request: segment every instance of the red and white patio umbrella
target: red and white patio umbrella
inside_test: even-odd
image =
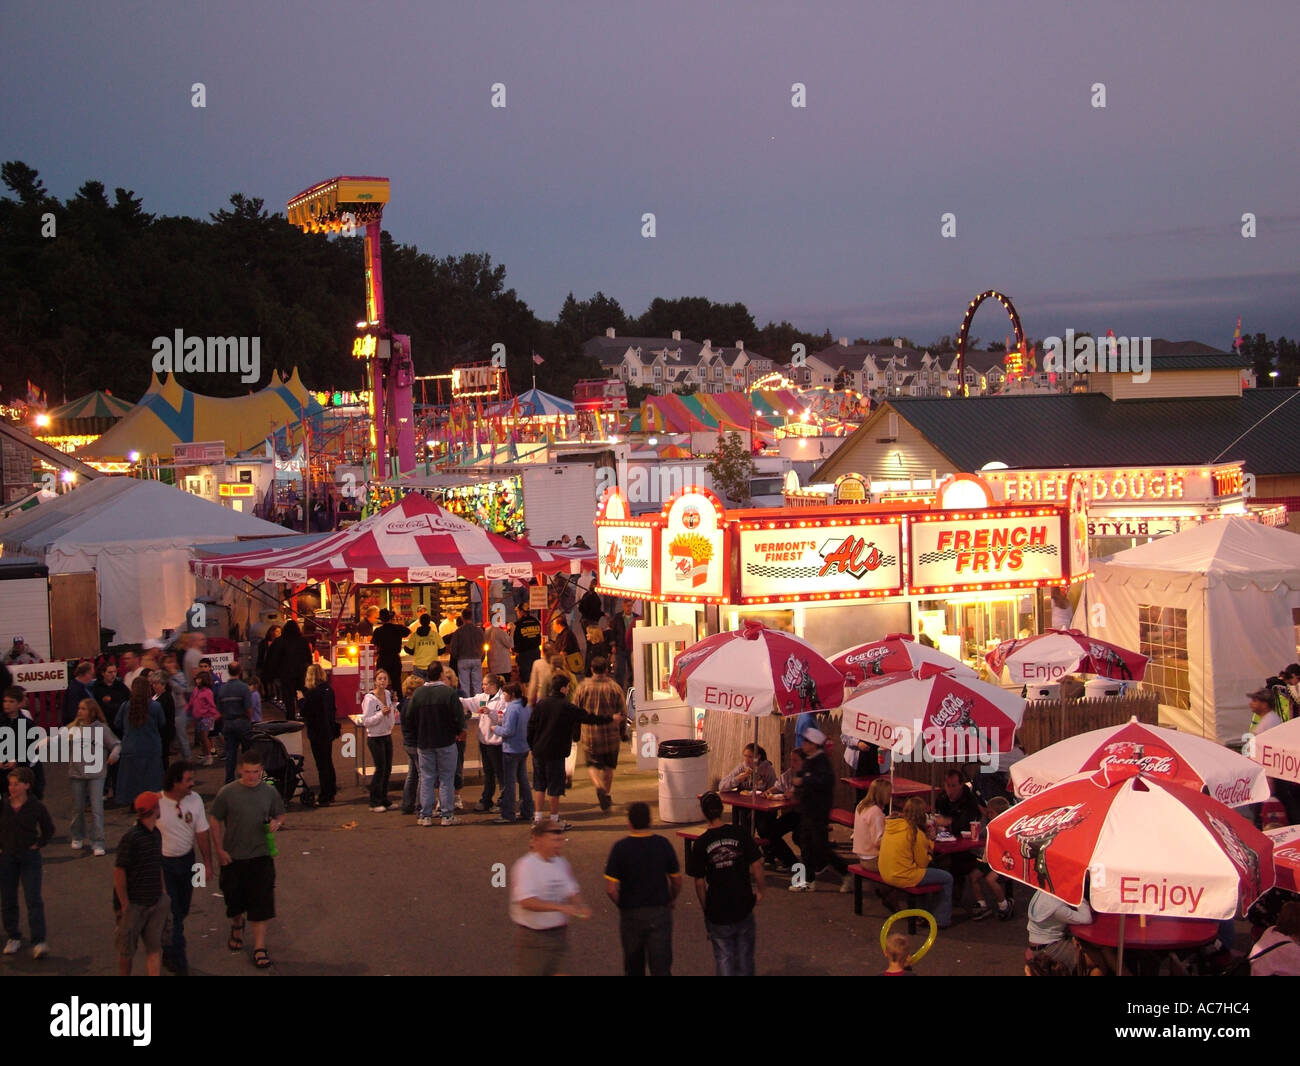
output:
[[[1230,807],[1262,802],[1270,795],[1263,768],[1244,756],[1212,740],[1166,728],[1142,724],[1134,718],[1122,726],[1094,730],[1061,740],[1017,762],[1009,771],[1014,794],[1025,799],[1080,773],[1127,766],[1137,767],[1144,776],[1157,781],[1181,785],[1194,790],[1208,789],[1212,797]]]
[[[1077,906],[1083,899],[1085,879],[1089,880],[1091,907],[1103,913],[1169,916],[1224,920],[1244,911],[1274,885],[1273,843],[1261,832],[1222,803],[1191,789],[1150,779],[1130,765],[1083,775],[1049,788],[1015,806],[989,823],[987,858],[992,870]]]
[[[1248,735],[1244,741],[1243,754],[1263,767],[1267,776],[1300,783],[1300,718],[1294,718],[1286,722],[1257,734]]]
[[[1054,683],[1069,673],[1087,673],[1118,680],[1140,681],[1144,677],[1148,657],[1090,636],[1076,629],[1053,629],[1039,635],[1003,642],[986,655],[986,660],[996,676],[1005,668],[1015,684]]]
[[[933,673],[924,668],[911,674],[888,674],[870,680],[857,688],[843,704],[842,734],[906,755],[920,747],[931,759],[944,760],[994,752],[1004,754],[1011,750],[1015,730],[1023,718],[1026,702],[1019,694],[976,679],[945,673]]]
[[[978,677],[976,672],[960,660],[914,640],[910,634],[890,634],[880,639],[848,648],[831,657],[831,663],[844,674],[847,685],[850,689],[874,676],[896,673],[910,673],[926,668],[932,671],[946,671],[958,676]]]
[[[1276,886],[1291,892],[1300,892],[1298,885],[1300,878],[1300,825],[1289,825],[1265,830],[1265,835],[1274,843],[1273,858],[1276,875]]]
[[[754,716],[773,714],[791,715],[806,711],[827,711],[842,705],[844,694],[844,680],[841,674],[807,642],[784,631],[771,629],[753,621],[746,621],[740,630],[713,635],[691,646],[676,657],[670,681],[683,700],[692,707],[733,712]]]

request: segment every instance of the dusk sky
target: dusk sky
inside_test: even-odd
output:
[[[1246,332],[1300,335],[1300,149],[1295,116],[1300,103],[1300,5],[1280,2],[1042,3],[523,3],[76,3],[0,1],[0,155],[35,166],[52,193],[67,198],[88,178],[135,190],[149,212],[205,217],[241,191],[279,212],[294,193],[335,174],[384,174],[393,185],[384,223],[395,239],[437,256],[484,250],[508,269],[507,281],[540,317],[554,318],[569,290],[581,300],[602,289],[635,316],[657,295],[746,302],[760,326],[770,318],[838,336],[905,334],[923,343],[957,330],[968,299],[988,287],[1010,293],[1032,337],[1079,329],[1229,344],[1239,314]],[[1010,328],[992,303],[976,316],[973,333],[999,342]],[[207,108],[191,107],[191,83],[205,83]],[[956,214],[956,239],[939,236],[943,213]],[[641,237],[642,213],[655,213],[657,236]],[[806,108],[791,107],[793,83],[806,84]],[[1105,83],[1106,108],[1091,107],[1093,83]],[[1242,238],[1243,213],[1256,215],[1257,237]],[[506,85],[506,108],[490,106],[495,82]]]

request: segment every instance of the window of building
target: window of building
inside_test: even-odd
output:
[[[1160,702],[1169,706],[1185,709],[1190,708],[1190,692],[1188,662],[1187,613],[1185,609],[1143,604],[1139,604],[1139,651],[1150,659],[1143,682],[1157,691]]]

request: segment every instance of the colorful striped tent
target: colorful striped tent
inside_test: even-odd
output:
[[[171,374],[164,385],[155,375],[146,394],[121,420],[79,454],[91,460],[126,460],[133,451],[145,456],[171,457],[174,444],[201,441],[223,441],[230,456],[275,435],[279,447],[294,448],[301,440],[304,417],[316,433],[323,427],[323,409],[301,381],[296,368],[288,382],[275,381],[260,391],[242,396],[223,398],[203,396],[186,390]]]

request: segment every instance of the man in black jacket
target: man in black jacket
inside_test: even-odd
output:
[[[800,847],[802,860],[806,867],[806,880],[796,879],[791,886],[791,891],[813,891],[817,873],[829,867],[838,873],[842,884],[846,884],[847,864],[830,848],[828,828],[835,784],[834,772],[825,753],[826,736],[814,727],[806,730],[801,741],[803,767],[794,776],[800,815]]]
[[[560,821],[559,812],[560,798],[567,788],[565,762],[570,752],[576,728],[580,723],[601,724],[608,720],[583,710],[568,699],[570,680],[565,674],[553,678],[550,696],[539,700],[530,717],[527,729],[527,740],[533,755],[535,816],[539,821],[543,816],[543,801],[549,805],[550,818],[567,829],[573,827]]]
[[[76,664],[73,676],[64,695],[62,710],[62,725],[69,725],[75,720],[80,703],[84,699],[95,700],[94,685],[94,665],[88,660],[82,660]],[[6,683],[4,688],[10,687]]]
[[[371,644],[375,647],[377,668],[385,671],[389,679],[389,688],[395,692],[400,692],[401,678],[401,652],[403,640],[411,633],[409,627],[395,623],[390,612],[386,609],[379,611],[380,624],[371,634]]]
[[[527,686],[533,665],[540,658],[542,633],[541,624],[523,604],[516,607],[516,617],[513,640],[520,685]]]
[[[418,825],[428,827],[433,825],[435,787],[439,798],[441,825],[448,826],[460,824],[454,813],[454,779],[457,761],[457,741],[463,739],[465,734],[464,717],[459,695],[442,680],[442,664],[434,661],[428,669],[429,680],[412,695],[407,714],[415,724],[420,768]]]

